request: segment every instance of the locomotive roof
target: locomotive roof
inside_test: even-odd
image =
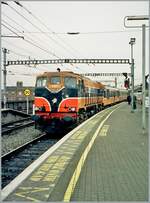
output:
[[[57,75],[71,75],[74,76],[72,75],[81,76],[78,74],[74,73],[71,71],[63,71],[57,72],[59,71],[55,72],[57,71],[53,72],[45,72],[37,76],[41,77],[39,76],[44,76]]]
[[[91,85],[96,84],[94,85],[99,86],[100,84],[101,88],[105,88],[105,85],[100,82],[94,81],[86,77],[79,74],[75,73],[71,71],[63,71],[57,72],[59,71],[55,72],[57,71],[53,72],[45,72],[37,76],[38,77],[47,76],[51,76],[53,75],[58,76],[56,75],[60,76],[58,75],[65,76],[75,76],[79,78],[84,80],[87,84],[87,85]]]

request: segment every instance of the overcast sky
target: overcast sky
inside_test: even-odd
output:
[[[135,70],[135,84],[141,83],[142,79],[142,35],[141,28],[124,28],[124,16],[143,15],[148,15],[148,1],[142,1],[106,2],[98,1],[100,2],[80,2],[76,1],[66,2],[51,2],[34,1],[32,2],[20,1],[23,8],[17,5],[13,2],[8,2],[9,6],[2,4],[2,35],[20,36],[24,36],[24,40],[20,38],[14,38],[2,37],[2,47],[6,47],[10,51],[6,58],[9,60],[18,60],[31,58],[32,59],[56,59],[56,57],[63,58],[115,58],[126,58],[130,59],[130,47],[129,42],[131,37],[136,37],[136,43],[134,46]],[[98,65],[74,64],[73,66],[69,64],[64,64],[62,67],[59,63],[58,65],[40,65],[36,67],[20,66],[7,66],[8,73],[7,80],[7,86],[16,85],[16,81],[22,80],[24,84],[34,86],[35,84],[35,76],[41,71],[55,71],[58,67],[62,70],[71,70],[78,73],[95,72],[130,72],[130,68],[129,65]],[[149,45],[148,28],[146,34],[146,73],[148,73],[148,43]],[[98,77],[92,79],[99,80],[107,80],[114,79],[114,77]],[[81,34],[75,35],[68,35],[67,32],[78,32]],[[118,78],[118,85],[121,86],[124,78]],[[138,22],[133,21],[137,25]]]

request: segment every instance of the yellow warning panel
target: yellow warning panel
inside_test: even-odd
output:
[[[29,89],[25,89],[24,92],[25,97],[26,96],[30,96],[31,92]]]

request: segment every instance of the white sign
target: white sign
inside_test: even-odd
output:
[[[150,104],[149,106],[149,97],[145,97],[145,107],[148,108],[149,108]]]

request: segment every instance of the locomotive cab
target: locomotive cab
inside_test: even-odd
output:
[[[58,123],[60,123],[64,125],[64,123],[68,125],[70,124],[77,119],[77,103],[78,105],[77,98],[78,94],[77,77],[73,73],[69,72],[54,72],[52,73],[46,73],[41,76],[38,76],[37,78],[35,92],[34,108],[35,112],[35,118],[36,122],[39,118],[39,122],[41,126],[45,126],[45,124],[49,126],[53,123],[56,122],[59,127]]]

